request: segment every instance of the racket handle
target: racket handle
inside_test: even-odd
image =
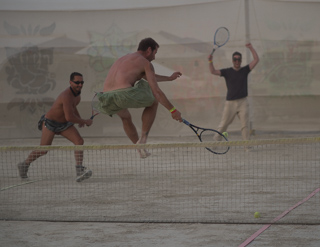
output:
[[[187,120],[183,119],[182,118],[182,122],[187,125],[189,126],[190,124]]]
[[[212,56],[216,49],[214,47],[210,55]]]
[[[95,114],[90,117],[91,120],[97,115],[99,114]]]

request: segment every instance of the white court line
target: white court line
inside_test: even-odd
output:
[[[274,219],[272,221],[270,224],[264,226],[256,232],[240,245],[238,246],[240,247],[244,247],[248,245],[250,243],[263,232],[267,229],[274,223],[279,220],[291,211],[302,204],[303,203],[310,199],[312,197],[317,193],[320,191],[320,188],[319,188],[315,190],[309,195],[304,199],[296,204],[292,207],[285,211]]]
[[[12,188],[20,186],[27,184],[32,183],[43,180],[44,179],[37,179],[39,180],[34,180],[23,183],[10,186],[2,188],[1,189],[0,191],[2,191]]]

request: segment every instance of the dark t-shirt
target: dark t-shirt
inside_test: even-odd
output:
[[[237,71],[232,68],[232,67],[220,70],[221,74],[221,77],[224,77],[226,81],[227,89],[227,95],[226,99],[229,100],[234,100],[243,98],[248,96],[248,75],[251,71],[249,65],[247,65],[239,69],[238,71]]]

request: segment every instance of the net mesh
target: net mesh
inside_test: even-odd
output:
[[[295,205],[320,187],[319,182],[320,173],[319,164],[320,156],[319,152],[320,138],[287,139],[246,141],[232,141],[228,143],[230,150],[226,155],[215,155],[207,151],[204,143],[176,143],[137,145],[73,146],[1,147],[0,174],[1,193],[0,194],[0,220],[88,221],[119,222],[188,222],[211,223],[267,223]],[[315,192],[313,196],[275,223],[282,224],[320,224],[319,206],[320,202],[320,194]],[[33,149],[48,151],[47,155],[41,157],[31,164],[28,174],[28,179],[21,179],[18,175],[17,163],[23,161]],[[76,176],[74,150],[84,150],[84,165],[93,172],[92,177],[79,183],[75,182]],[[153,154],[145,159],[141,159],[136,148],[147,148]],[[260,212],[261,218],[254,218],[254,212]],[[226,145],[224,142],[217,145]]]

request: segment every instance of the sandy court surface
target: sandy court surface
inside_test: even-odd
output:
[[[183,223],[179,224],[157,223],[122,223],[66,222],[28,221],[0,221],[0,246],[8,247],[41,246],[62,246],[66,247],[81,246],[88,246],[99,247],[97,246],[126,247],[172,246],[239,246],[251,236],[265,225],[261,224],[187,224]],[[255,239],[249,246],[320,246],[320,225],[272,225],[258,236]],[[85,145],[112,144],[130,144],[125,136],[120,138],[87,138]],[[0,140],[0,145],[5,146],[38,145],[39,139],[33,139],[23,140],[12,139],[8,140]],[[150,137],[149,143],[174,142],[188,142],[197,141],[194,136],[175,139],[162,137]],[[297,137],[296,134],[288,133],[268,134],[262,133],[252,138],[264,139]],[[57,138],[53,145],[67,145],[70,144],[61,138]],[[233,135],[235,140],[240,139],[240,135]],[[312,132],[309,136],[313,136]]]
[[[261,225],[223,225],[207,224],[122,224],[116,223],[112,224],[106,223],[66,223],[44,222],[8,222],[2,221],[0,224],[1,228],[0,239],[0,245],[8,247],[33,246],[33,247],[54,246],[74,247],[77,246],[86,246],[135,247],[165,246],[169,247],[178,246],[190,247],[197,246],[238,246],[263,226]],[[281,225],[276,225],[271,227],[264,232],[253,241],[249,246],[303,246],[316,247],[320,245],[320,237],[319,239],[320,226],[293,225],[289,226]]]
[[[148,247],[152,246],[179,247],[192,247],[197,246],[201,247],[212,246],[219,247],[238,246],[253,234],[264,225],[203,224],[151,224],[97,223],[74,223],[38,222],[2,221],[0,224],[1,229],[0,236],[0,246],[9,247],[44,247],[57,246],[72,247],[89,246],[98,247],[102,246],[119,247]],[[303,246],[316,247],[320,246],[320,239],[319,235],[320,229],[320,225],[273,225],[256,238],[249,246],[264,246],[299,247]]]

